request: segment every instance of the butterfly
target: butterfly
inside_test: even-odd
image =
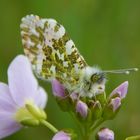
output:
[[[64,27],[55,20],[54,19],[46,18],[40,18],[39,16],[33,15],[26,15],[28,16],[22,18],[21,25],[20,24],[21,32],[22,42],[24,49],[25,54],[27,55],[32,64],[33,68],[34,71],[37,76],[38,77],[44,80],[51,81],[55,79],[59,81],[69,92],[70,93],[74,92],[79,93],[80,96],[88,97],[91,98],[98,94],[102,93],[105,89],[106,77],[106,73],[124,73],[128,74],[131,71],[137,71],[137,68],[117,70],[107,71],[103,71],[97,67],[92,67],[88,65],[82,56],[79,52],[71,38],[69,36]]]

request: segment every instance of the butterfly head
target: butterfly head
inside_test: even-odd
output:
[[[99,68],[91,67],[86,67],[84,70],[83,76],[84,90],[85,95],[89,97],[92,97],[96,95],[104,92],[105,88],[106,78],[105,73],[100,70]]]
[[[129,74],[131,72],[138,71],[138,68],[121,69],[119,70],[109,70],[101,71],[99,68],[95,67],[91,67],[87,66],[83,71],[83,75],[82,79],[84,84],[83,83],[83,88],[82,88],[83,90],[82,95],[84,96],[91,97],[89,98],[96,96],[96,95],[104,92],[105,91],[106,75],[107,74],[111,73],[116,74]]]

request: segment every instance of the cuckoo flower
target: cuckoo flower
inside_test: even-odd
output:
[[[4,83],[0,82],[0,133],[0,139],[1,139],[17,131],[24,126],[20,123],[25,120],[28,122],[34,123],[38,120],[35,120],[35,116],[45,118],[45,116],[43,110],[46,104],[47,98],[46,93],[43,88],[39,86],[37,81],[32,72],[30,63],[26,57],[22,55],[19,55],[13,60],[8,69],[8,85]],[[34,118],[34,120],[30,119]]]

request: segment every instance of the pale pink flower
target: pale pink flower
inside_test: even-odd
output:
[[[8,85],[4,83],[0,82],[0,139],[4,138],[4,137],[8,136],[22,128],[22,125],[17,121],[15,116],[19,109],[25,106],[26,102],[30,101],[32,102],[38,107],[43,109],[45,107],[47,100],[47,95],[43,88],[39,86],[37,81],[32,72],[31,66],[28,60],[25,56],[21,55],[19,55],[13,60],[8,69]]]

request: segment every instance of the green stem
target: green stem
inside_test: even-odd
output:
[[[77,125],[76,124],[77,128],[77,131],[78,129],[80,133],[83,138],[84,133],[83,126],[79,120],[75,118],[74,114],[72,113],[74,112],[69,112],[69,113]]]
[[[44,120],[41,120],[41,124],[42,124],[51,130],[52,132],[57,133],[58,131],[53,125],[48,122]]]
[[[85,128],[85,135],[83,140],[86,140],[84,139],[89,140],[91,139],[89,138],[91,138],[93,133],[96,128],[104,122],[104,119],[102,117],[101,119],[91,126],[89,130],[89,126],[87,126],[83,127]]]
[[[102,117],[95,125],[91,126],[90,130],[93,131],[100,125],[105,121]]]
[[[84,135],[83,140],[90,140],[90,137],[91,133],[89,129],[89,126],[90,125],[86,124],[84,126],[85,131]]]
[[[86,134],[83,138],[83,140],[90,140],[90,134]]]

